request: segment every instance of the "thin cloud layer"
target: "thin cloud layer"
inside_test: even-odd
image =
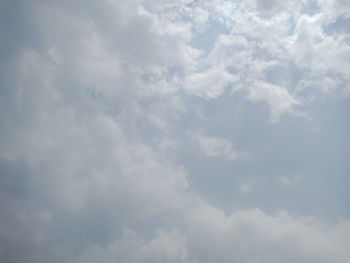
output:
[[[350,260],[349,247],[350,225],[346,191],[348,165],[345,158],[350,148],[345,135],[350,126],[338,114],[348,109],[349,84],[349,33],[341,29],[341,21],[350,19],[349,5],[343,1],[288,1],[283,5],[277,1],[228,1],[160,1],[156,0],[108,1],[33,1],[2,1],[0,5],[1,59],[0,66],[0,262],[88,262],[185,262],[345,262]],[[325,101],[329,103],[327,115],[321,111]],[[338,109],[333,103],[334,99],[341,103]],[[262,186],[256,178],[264,178]],[[318,200],[323,193],[326,200]],[[325,205],[318,209],[316,203]]]

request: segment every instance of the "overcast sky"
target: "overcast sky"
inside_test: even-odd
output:
[[[279,263],[350,263],[350,1],[344,0],[74,0],[0,0],[0,262],[5,263]]]

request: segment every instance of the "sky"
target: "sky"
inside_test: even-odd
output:
[[[179,0],[175,1],[165,0],[0,0],[0,261],[4,263],[113,263],[331,263],[350,262],[350,2],[345,0]]]

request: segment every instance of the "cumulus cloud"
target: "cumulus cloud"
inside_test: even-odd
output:
[[[296,11],[290,17],[276,1],[250,1],[239,3],[224,0],[212,1],[160,1],[156,0],[110,1],[2,1],[0,5],[0,54],[0,187],[0,262],[66,262],[71,263],[88,262],[233,262],[344,262],[350,259],[348,249],[350,225],[348,219],[326,223],[322,219],[293,216],[288,211],[269,215],[261,209],[236,209],[228,212],[210,201],[207,196],[193,186],[193,175],[181,158],[188,151],[176,146],[186,144],[189,135],[200,153],[213,159],[225,159],[230,166],[251,158],[246,150],[236,150],[233,137],[241,135],[229,126],[223,138],[211,136],[210,127],[203,128],[210,116],[218,116],[211,107],[224,96],[232,100],[239,96],[250,105],[260,101],[267,104],[271,113],[271,121],[278,122],[284,114],[304,116],[297,108],[303,104],[299,92],[310,86],[317,72],[328,69],[334,73],[327,76],[337,84],[348,79],[347,64],[348,47],[343,36],[327,36],[321,29],[329,19],[299,14],[301,7],[290,4],[287,9]],[[303,80],[294,80],[300,87],[294,90],[291,83],[276,85],[267,77],[266,71],[270,66],[291,63],[308,71]],[[227,29],[227,34],[219,35],[212,49],[204,52],[194,46],[194,35],[205,32],[207,24],[214,20]],[[209,115],[202,118],[190,118],[193,104],[204,111]],[[334,18],[344,13],[338,10],[346,4],[338,0],[331,11]],[[256,5],[263,10],[273,9],[275,13],[269,18],[256,13]],[[253,191],[256,181],[239,186],[243,192]],[[318,62],[315,68],[301,59],[305,55]],[[325,14],[327,2],[319,1],[320,7]],[[295,182],[281,176],[282,185]],[[324,59],[316,58],[320,51],[325,51]],[[329,48],[336,48],[336,52],[326,52]],[[297,20],[295,28],[288,23]]]

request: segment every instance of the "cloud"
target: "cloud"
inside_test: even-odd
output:
[[[308,76],[303,79],[303,81],[317,82],[317,86],[326,92],[333,91],[337,91],[337,89],[331,87],[340,87],[345,85],[345,89],[348,90],[348,85],[343,81],[349,78],[348,72],[342,70],[348,66],[349,47],[344,40],[345,35],[340,34],[336,36],[326,34],[325,28],[329,23],[325,15],[322,13],[311,17],[306,15],[301,16],[297,24],[293,37],[292,45],[290,49],[291,54],[296,58],[296,62],[300,67],[308,69],[309,73]],[[334,84],[329,84],[329,79],[331,79]],[[336,75],[341,76],[342,77],[333,77]]]
[[[244,179],[238,184],[238,188],[240,192],[244,194],[248,194],[252,193],[258,188],[266,181],[266,178],[264,177],[251,177],[253,178],[248,178]]]
[[[287,113],[298,114],[298,112],[295,108],[296,106],[301,104],[297,99],[290,95],[287,89],[276,86],[268,83],[261,82],[256,84],[249,89],[249,94],[247,98],[253,101],[263,101],[267,103],[270,107],[271,111],[270,122],[277,122],[282,114]]]
[[[88,253],[80,258],[77,262],[95,262],[100,259],[107,261],[116,257],[123,262],[206,262],[211,262],[215,259],[221,262],[231,262],[235,260],[242,262],[251,262],[256,259],[265,262],[279,262],[284,259],[288,262],[329,262],[329,260],[346,260],[346,246],[344,242],[348,241],[346,235],[349,230],[349,225],[345,222],[331,228],[326,228],[319,222],[315,222],[311,219],[305,218],[294,218],[284,211],[270,217],[259,210],[243,211],[226,216],[219,211],[209,207],[203,206],[189,213],[186,219],[188,232],[177,229],[165,229],[159,232],[153,237],[147,240],[131,230],[125,229],[122,238],[113,244],[105,248],[97,247],[92,248]],[[341,240],[337,240],[334,235],[338,235],[339,231],[345,231]]]
[[[347,219],[327,223],[318,218],[297,217],[285,212],[270,215],[259,209],[238,209],[228,212],[211,203],[207,196],[193,186],[193,175],[178,156],[185,155],[177,146],[186,142],[189,133],[199,151],[208,158],[229,160],[230,169],[250,156],[247,152],[237,150],[231,140],[210,136],[202,132],[205,121],[188,118],[192,101],[199,101],[197,109],[212,106],[221,96],[242,96],[237,92],[227,95],[231,91],[241,91],[249,103],[264,102],[270,107],[272,121],[277,122],[286,113],[299,116],[298,108],[303,102],[295,90],[270,83],[264,72],[272,65],[295,62],[298,67],[312,67],[300,60],[305,49],[315,49],[311,55],[317,57],[317,52],[338,47],[338,52],[328,52],[320,68],[331,68],[345,79],[349,78],[345,69],[348,50],[343,37],[322,36],[320,21],[302,15],[295,30],[288,30],[290,17],[284,12],[270,19],[259,17],[249,4],[241,4],[223,0],[198,2],[186,1],[75,1],[2,1],[0,5],[1,14],[0,67],[0,224],[0,262],[66,262],[70,263],[87,262],[233,262],[348,262],[349,224]],[[194,35],[201,31],[212,18],[227,28],[227,34],[219,36],[212,50],[201,52],[193,46]],[[249,182],[240,189],[249,193],[256,185]],[[277,3],[262,1],[259,5],[265,9]],[[310,73],[303,83],[307,87],[313,79]],[[285,52],[289,44],[294,60]],[[327,76],[336,82],[333,75]]]
[[[191,135],[196,144],[200,151],[209,157],[220,157],[230,161],[245,160],[249,160],[249,153],[242,151],[236,151],[233,146],[231,142],[227,140],[219,138],[207,136],[200,133],[192,133]]]
[[[281,184],[287,186],[291,186],[301,183],[306,179],[300,176],[279,176],[278,179]]]
[[[189,221],[191,225],[189,243],[197,259],[202,262],[211,262],[215,259],[221,262],[230,262],[234,261],[245,262],[250,262],[257,260],[264,262],[279,262],[282,260],[289,262],[328,262],[334,259],[341,260],[347,253],[344,245],[334,239],[334,235],[340,231],[349,231],[347,224],[341,224],[334,228],[326,230],[321,224],[301,218],[294,218],[284,212],[271,216],[265,214],[258,210],[242,211],[226,216],[220,211],[206,208],[202,208],[190,214]],[[336,246],[331,242],[336,242]]]
[[[224,93],[225,88],[232,84],[232,83],[237,81],[237,77],[232,74],[228,73],[224,68],[217,67],[210,69],[203,72],[191,74],[185,81],[185,90],[192,94],[193,94],[206,99],[214,99],[220,96]]]

